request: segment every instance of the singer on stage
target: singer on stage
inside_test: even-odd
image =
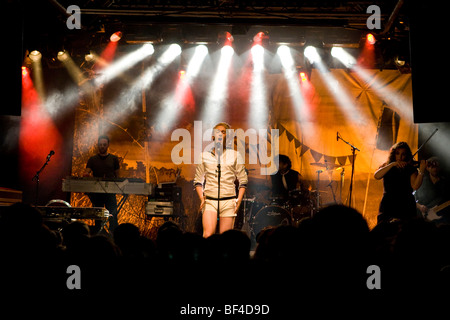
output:
[[[413,159],[411,150],[406,142],[399,142],[391,147],[388,159],[375,173],[374,176],[377,180],[383,179],[384,194],[379,207],[379,213],[377,218],[378,222],[389,221],[394,218],[401,219],[410,219],[417,216],[415,199],[413,195],[413,190],[417,190],[421,186],[423,179],[423,174],[426,168],[427,162],[422,159],[418,170],[412,164]]]
[[[226,123],[222,122],[214,126],[212,138],[214,142],[214,147],[210,150],[203,152],[201,156],[201,163],[197,165],[194,181],[195,188],[201,203],[199,208],[202,213],[203,237],[207,238],[215,233],[219,213],[219,232],[222,233],[234,227],[234,220],[237,215],[238,210],[245,192],[248,181],[243,159],[232,147],[233,138],[230,138],[229,148],[227,148],[227,129],[230,129],[230,125]],[[239,183],[239,191],[236,199],[235,179],[237,179]]]
[[[109,145],[109,137],[104,135],[98,137],[98,154],[91,157],[88,160],[84,174],[85,177],[93,176],[99,178],[118,178],[119,174],[119,169],[120,167],[118,157],[109,153],[108,151]],[[109,230],[110,234],[118,225],[117,216],[117,202],[115,194],[99,193],[89,193],[88,196],[91,202],[94,207],[105,207],[109,212],[111,216],[109,220]]]

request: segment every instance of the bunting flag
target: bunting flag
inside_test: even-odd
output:
[[[307,146],[303,144],[301,144],[301,149],[300,156],[303,156],[310,148]]]
[[[346,165],[347,161],[351,164],[353,163],[354,159],[353,155],[340,156],[338,157],[324,154],[315,150],[304,144],[299,140],[291,133],[280,123],[276,123],[275,126],[279,131],[279,136],[286,132],[286,136],[289,141],[290,142],[294,141],[295,150],[296,154],[300,154],[301,157],[309,150],[315,162],[320,162],[323,157],[328,164],[336,164],[342,166]],[[356,153],[355,156],[356,158]],[[336,162],[337,159],[337,164]]]
[[[323,154],[311,149],[310,148],[310,152],[312,156],[315,161],[316,162],[320,162],[321,158],[322,158]]]
[[[342,166],[344,166],[345,165],[348,158],[348,156],[340,156],[342,157],[337,157],[338,164]]]

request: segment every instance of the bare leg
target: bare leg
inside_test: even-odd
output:
[[[234,228],[234,223],[235,217],[221,217],[219,223],[219,232],[222,233],[228,230],[230,230]]]
[[[206,238],[214,234],[216,229],[217,223],[217,212],[213,211],[205,211],[202,215],[203,233],[203,237]]]

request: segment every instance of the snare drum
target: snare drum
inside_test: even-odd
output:
[[[272,226],[273,227],[284,225],[292,225],[292,220],[289,212],[285,209],[279,206],[269,205],[271,206],[266,206],[257,212],[257,213],[253,218],[251,222],[251,226],[252,230],[254,236],[257,236],[264,228]]]

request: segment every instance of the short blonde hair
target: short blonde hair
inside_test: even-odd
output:
[[[226,128],[227,129],[231,129],[231,125],[226,122],[220,122],[218,123],[212,128],[215,129],[219,126],[222,126]]]

